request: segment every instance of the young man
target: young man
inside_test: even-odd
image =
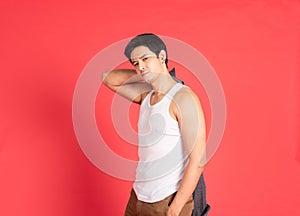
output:
[[[205,121],[200,103],[195,93],[188,87],[176,82],[169,73],[167,62],[167,50],[163,41],[154,34],[142,34],[133,38],[125,48],[125,54],[134,67],[134,70],[128,69],[116,70],[104,73],[103,78],[104,84],[117,93],[132,101],[141,105],[138,126],[139,148],[139,160],[132,192],[126,208],[125,216],[155,216],[191,216],[194,207],[192,195],[205,165],[205,148],[206,140]]]

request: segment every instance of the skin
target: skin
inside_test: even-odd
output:
[[[169,109],[170,114],[178,123],[185,148],[190,152],[189,161],[179,188],[175,197],[167,212],[167,216],[178,216],[186,202],[190,199],[199,179],[204,167],[206,135],[205,128],[205,122],[202,109],[198,98],[194,92],[189,88],[181,88],[174,96]],[[165,63],[166,54],[163,49],[157,56],[145,46],[139,46],[134,49],[131,54],[131,60],[134,66],[134,70],[128,69],[116,70],[104,73],[103,78],[104,84],[117,93],[134,102],[141,104],[147,94],[153,89],[154,91],[150,100],[152,105],[160,101],[165,95],[176,83],[170,75]]]

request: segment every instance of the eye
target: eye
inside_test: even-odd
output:
[[[133,66],[137,66],[138,64],[138,62],[133,62],[132,64]]]
[[[141,60],[145,61],[150,57],[145,57]]]

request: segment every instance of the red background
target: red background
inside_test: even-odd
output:
[[[300,78],[299,74],[300,44],[300,2],[295,0],[283,1],[276,0],[246,1],[229,0],[223,1],[214,0],[210,1],[185,0],[145,1],[16,1],[8,0],[0,2],[0,56],[1,68],[0,91],[0,215],[60,216],[104,215],[115,216],[122,215],[128,198],[132,183],[114,178],[105,174],[90,163],[81,150],[77,142],[72,123],[72,98],[76,83],[84,67],[95,54],[112,43],[145,32],[151,32],[172,37],[184,41],[199,50],[209,61],[217,73],[223,86],[227,104],[227,121],[225,133],[221,145],[213,158],[206,167],[205,173],[207,185],[208,201],[212,207],[210,215],[300,215],[300,139],[299,135],[300,121]],[[97,98],[97,113],[102,112],[100,102]],[[186,84],[192,83],[192,79],[186,77]],[[104,132],[110,133],[109,126]]]

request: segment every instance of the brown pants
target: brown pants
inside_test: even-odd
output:
[[[143,202],[138,200],[136,195],[133,189],[132,189],[130,197],[126,208],[125,215],[126,216],[166,216],[167,211],[169,206],[174,198],[176,194],[177,193],[175,193],[160,201],[152,203]],[[192,197],[191,198],[184,206],[179,216],[191,216],[194,205]]]

